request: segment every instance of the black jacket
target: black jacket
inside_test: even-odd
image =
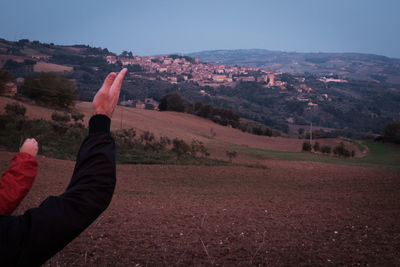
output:
[[[89,134],[82,144],[78,154],[72,178],[65,192],[59,196],[51,196],[44,200],[38,208],[29,209],[22,216],[0,216],[0,266],[36,266],[43,263],[54,255],[80,234],[84,230],[105,210],[111,201],[115,186],[116,180],[115,153],[115,143],[110,134],[110,119],[102,114],[91,117],[89,124]]]

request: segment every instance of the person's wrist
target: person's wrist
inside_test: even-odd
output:
[[[110,133],[110,130],[111,118],[104,114],[95,114],[90,118],[89,123],[89,135],[91,135],[101,133]]]
[[[110,120],[111,118],[111,114],[108,113],[104,111],[98,110],[100,111],[96,111],[96,109],[93,113],[93,116],[98,115],[102,115],[107,116]]]

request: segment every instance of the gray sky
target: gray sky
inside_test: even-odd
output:
[[[272,50],[306,52],[355,52],[376,54],[400,58],[400,0],[394,0],[263,0],[230,0],[145,0],[139,1],[117,0],[113,1],[93,0],[71,0],[67,1],[55,0],[0,0],[0,38],[13,41],[25,38],[54,44],[86,44],[107,49],[118,54],[124,50],[131,51],[137,55],[148,55],[174,53],[183,53],[219,49],[238,49],[259,48]]]

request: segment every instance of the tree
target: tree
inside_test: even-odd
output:
[[[320,149],[320,147],[319,142],[315,142],[314,146],[313,147],[314,151],[319,151]]]
[[[13,81],[14,79],[14,78],[8,71],[4,70],[0,70],[0,95],[4,92],[6,88],[6,84]]]
[[[53,112],[51,116],[52,120],[56,122],[65,123],[69,122],[71,119],[70,115],[68,113],[64,112]]]
[[[8,103],[5,108],[6,114],[7,115],[13,117],[18,117],[16,116],[24,117],[26,112],[26,110],[25,106],[16,102],[12,103]]]
[[[159,106],[158,106],[160,111],[171,111],[184,112],[185,110],[185,103],[181,96],[179,94],[173,93],[172,94],[168,94],[164,96],[161,98]]]
[[[36,101],[55,106],[63,108],[67,108],[73,105],[78,96],[78,92],[73,83],[66,78],[65,77],[61,77],[54,73],[48,73],[42,72],[38,78],[31,76],[27,77],[21,89],[21,93],[26,96]]]
[[[331,147],[329,146],[322,146],[320,150],[322,153],[326,154],[330,154],[331,152]]]
[[[351,155],[350,151],[346,149],[344,144],[343,142],[339,142],[341,143],[335,147],[333,151],[334,155],[339,156],[350,157]]]
[[[212,106],[207,104],[203,104],[197,112],[195,111],[198,116],[206,118],[210,118],[213,112],[213,108]]]
[[[303,136],[305,131],[304,128],[299,128],[298,131],[299,136]]]
[[[302,151],[312,152],[311,151],[312,146],[310,142],[304,142],[302,146]]]
[[[400,122],[392,122],[390,123],[389,123],[385,126],[384,131],[385,140],[391,141],[396,143],[400,143]]]
[[[183,155],[188,153],[189,152],[191,148],[185,141],[181,139],[175,138],[172,142],[173,146],[172,151],[173,151],[177,154],[177,158],[179,158]]]

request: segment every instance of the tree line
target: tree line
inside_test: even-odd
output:
[[[217,123],[225,126],[229,125],[234,128],[238,128],[240,121],[240,117],[231,110],[225,109],[215,108],[209,104],[205,104],[201,102],[191,103],[184,100],[179,94],[175,93],[171,93],[166,95],[161,98],[160,103],[158,107],[160,111],[170,111],[183,112],[196,115],[204,118],[209,119]]]

